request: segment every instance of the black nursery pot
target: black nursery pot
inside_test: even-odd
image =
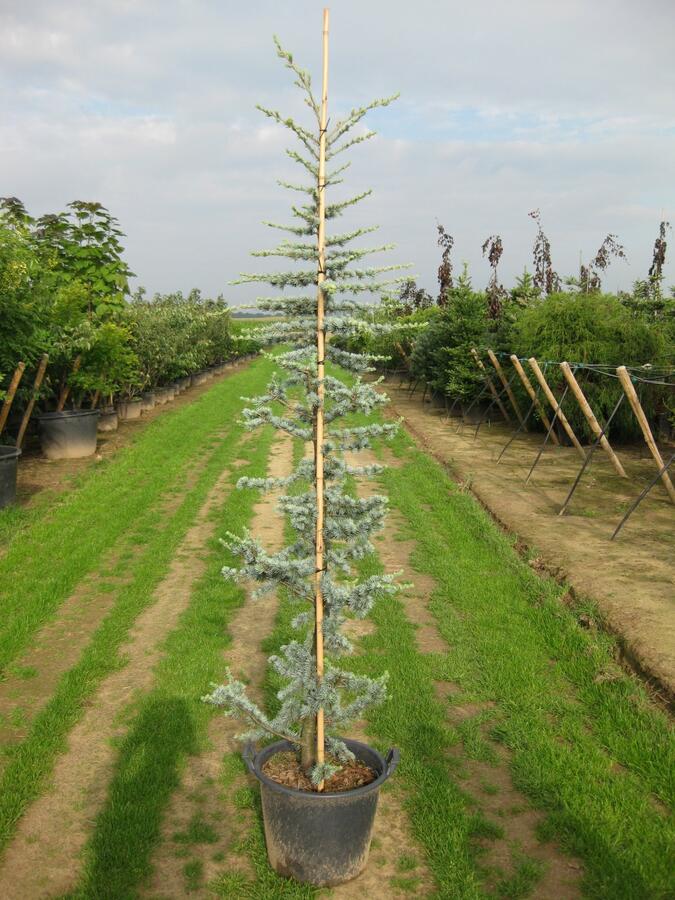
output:
[[[289,742],[280,741],[268,746],[256,753],[251,744],[245,748],[244,757],[250,771],[260,783],[266,843],[270,865],[280,875],[317,886],[333,886],[356,878],[366,867],[380,786],[393,774],[399,762],[399,750],[391,749],[385,758],[376,750],[358,741],[344,740],[357,759],[376,771],[377,777],[372,783],[349,791],[316,793],[295,790],[277,783],[264,774],[262,770],[266,761],[275,754],[293,749]]]
[[[95,453],[97,442],[97,427],[99,416],[99,410],[73,410],[68,411],[48,413],[38,417],[42,450],[45,456],[50,459],[69,459],[86,457]]]
[[[17,470],[17,463],[22,451],[12,446],[0,446],[0,509],[14,502],[16,498]]]

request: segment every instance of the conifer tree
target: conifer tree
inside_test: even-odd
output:
[[[305,202],[292,206],[293,221],[289,224],[265,223],[290,235],[272,249],[257,251],[255,257],[284,257],[301,266],[269,274],[243,274],[240,283],[261,282],[291,293],[259,298],[257,307],[285,318],[262,329],[262,342],[289,345],[293,348],[273,357],[279,368],[263,395],[251,400],[243,416],[249,429],[268,424],[313,446],[312,458],[303,458],[290,476],[283,478],[242,478],[238,485],[266,490],[297,487],[280,498],[279,508],[292,524],[295,540],[277,553],[268,553],[252,534],[228,535],[228,547],[241,562],[239,569],[225,568],[223,574],[236,579],[253,579],[261,585],[256,593],[282,588],[300,607],[293,623],[299,635],[269,661],[284,681],[279,712],[272,718],[247,697],[245,686],[228,672],[226,684],[215,687],[206,700],[249,722],[250,730],[241,738],[254,739],[272,735],[286,739],[299,749],[302,766],[319,790],[335,768],[324,759],[324,751],[343,763],[352,757],[340,734],[349,721],[386,697],[386,677],[371,679],[340,668],[339,658],[353,649],[341,629],[347,613],[358,618],[366,616],[378,596],[391,595],[398,589],[392,576],[354,577],[353,565],[373,549],[369,537],[384,524],[386,497],[355,498],[348,489],[348,477],[376,475],[382,466],[349,466],[343,453],[369,447],[371,438],[394,435],[395,424],[350,425],[339,421],[350,413],[370,413],[387,400],[361,377],[372,370],[375,357],[343,351],[329,342],[331,337],[388,329],[359,319],[358,297],[368,291],[375,292],[405,279],[382,280],[382,275],[401,266],[362,267],[363,258],[390,247],[354,247],[354,242],[376,228],[364,227],[347,232],[327,232],[326,225],[372,192],[328,202],[327,193],[340,183],[349,163],[327,171],[325,165],[375,134],[356,129],[370,110],[388,105],[395,97],[376,100],[327,125],[327,14],[325,10],[323,88],[321,102],[315,97],[309,75],[275,39],[277,54],[291,72],[313,116],[309,127],[266,107],[257,107],[268,117],[288,129],[301,147],[286,152],[308,178],[300,184],[279,183],[305,196]],[[348,380],[323,371],[326,360],[353,373]]]

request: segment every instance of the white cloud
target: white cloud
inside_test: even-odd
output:
[[[647,7],[628,0],[569,0],[564,4],[516,0],[512,4],[460,3],[335,0],[332,6],[331,103],[337,112],[371,97],[402,90],[400,102],[371,116],[382,137],[354,152],[351,180],[355,190],[372,185],[376,194],[362,206],[361,218],[382,223],[381,240],[399,242],[398,257],[413,263],[422,283],[433,291],[438,257],[435,241],[436,217],[456,236],[457,260],[468,258],[478,284],[488,277],[479,249],[486,235],[500,231],[505,244],[501,276],[507,280],[529,262],[534,228],[526,212],[540,206],[558,268],[564,273],[576,270],[580,249],[587,259],[612,230],[627,246],[630,265],[616,264],[609,272],[607,287],[625,286],[646,272],[661,210],[675,219],[675,69],[667,64],[675,44],[675,9],[669,0],[653,0]],[[303,64],[318,72],[321,4],[295,0],[281,7],[270,0],[249,4],[203,0],[93,0],[33,1],[0,8],[0,193],[20,196],[35,213],[58,210],[74,198],[101,200],[119,218],[126,233],[129,263],[151,291],[201,286],[206,292],[224,291],[237,303],[253,292],[225,285],[238,272],[255,266],[246,253],[276,238],[259,221],[283,219],[289,200],[276,185],[276,179],[298,176],[283,152],[287,136],[254,111],[256,101],[300,116],[303,109],[272,49],[271,34],[277,31]]]

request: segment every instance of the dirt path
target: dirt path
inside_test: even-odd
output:
[[[602,453],[598,450],[573,499],[569,512],[562,518],[557,514],[581,464],[573,448],[547,449],[527,487],[523,481],[542,441],[542,435],[519,435],[497,466],[495,460],[511,433],[501,426],[482,427],[474,441],[474,428],[466,426],[458,431],[458,419],[447,421],[440,411],[391,381],[385,387],[391,399],[390,415],[404,417],[405,425],[418,444],[451,469],[454,478],[462,480],[499,521],[540,556],[533,562],[567,582],[578,597],[596,600],[608,627],[620,638],[628,662],[648,676],[668,699],[675,700],[675,633],[673,560],[675,556],[675,509],[657,486],[614,542],[608,539],[629,503],[654,474],[653,464],[634,450],[617,449],[630,478],[619,479]]]
[[[233,806],[233,793],[246,784],[245,776],[239,775],[224,793],[220,785],[224,753],[240,753],[241,745],[234,736],[242,731],[242,723],[218,714],[209,722],[207,747],[203,752],[189,758],[178,790],[174,794],[162,825],[162,840],[153,861],[154,877],[144,894],[151,897],[180,898],[186,894],[184,836],[194,835],[199,838],[198,826],[206,839],[189,842],[190,861],[200,872],[204,887],[191,890],[191,897],[213,897],[206,885],[224,871],[239,871],[251,877],[245,857],[236,852],[235,845],[250,816]],[[234,675],[250,686],[251,696],[261,702],[261,690],[268,660],[261,648],[261,642],[273,629],[278,603],[274,593],[255,600],[249,599],[235,614],[228,628],[233,641],[224,655],[223,668],[229,665]],[[272,552],[283,546],[283,520],[275,510],[278,491],[262,495],[254,510],[251,531]],[[268,477],[283,477],[292,471],[292,440],[284,435],[272,448],[268,468]],[[247,594],[254,588],[249,584]]]
[[[125,731],[116,719],[138,693],[148,690],[153,683],[155,667],[161,655],[162,644],[189,603],[192,585],[204,573],[203,549],[216,527],[209,513],[222,504],[230,488],[231,469],[226,467],[212,489],[181,544],[168,573],[154,592],[152,604],[138,618],[120,654],[128,664],[104,680],[89,704],[83,717],[68,735],[67,748],[56,761],[49,789],[32,804],[23,817],[0,865],[0,895],[5,900],[60,896],[75,887],[82,863],[82,852],[93,822],[104,801],[115,761],[115,750],[111,741]]]
[[[581,865],[552,843],[542,844],[537,837],[536,826],[544,818],[514,786],[510,774],[508,752],[488,738],[488,722],[482,728],[485,738],[495,749],[494,763],[481,763],[468,758],[460,741],[449,750],[449,778],[456,777],[471,806],[481,810],[491,821],[503,828],[503,837],[483,841],[480,846],[481,866],[494,874],[487,879],[485,887],[494,888],[497,880],[514,876],[517,855],[522,852],[542,865],[542,874],[534,895],[540,900],[566,900],[580,896]],[[395,778],[392,783],[393,793],[384,793],[375,833],[379,844],[367,871],[352,883],[336,890],[335,897],[388,897],[403,896],[410,891],[396,890],[397,862],[403,851],[417,859],[417,865],[408,872],[413,878],[415,896],[435,895],[433,879],[424,862],[424,852],[412,837],[403,804],[405,793]],[[437,583],[433,578],[414,569],[410,561],[416,542],[407,538],[406,520],[398,510],[391,510],[387,517],[387,525],[374,541],[381,562],[388,573],[401,572],[400,580],[412,584],[401,595],[407,618],[416,628],[416,644],[421,653],[446,653],[451,651],[439,633],[428,603]],[[447,703],[460,689],[455,685],[439,681],[436,685],[438,698],[446,705],[449,722],[454,725],[484,713],[484,705]],[[379,461],[370,451],[350,455],[350,465],[369,464]],[[359,495],[368,496],[377,492],[377,486],[367,479],[359,484]],[[396,465],[398,461],[388,455],[387,464]]]

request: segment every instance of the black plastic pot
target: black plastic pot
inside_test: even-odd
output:
[[[14,447],[0,445],[0,509],[14,502],[16,498],[17,468],[18,458],[22,451]]]
[[[117,430],[118,426],[118,417],[116,407],[112,406],[101,409],[97,427],[98,432],[113,432]]]
[[[119,401],[117,405],[118,414],[118,418],[123,421],[136,419],[140,418],[142,409],[142,401],[139,397],[124,401]]]
[[[317,886],[333,886],[357,877],[367,864],[379,789],[395,770],[399,760],[399,751],[392,748],[384,759],[378,751],[358,741],[344,740],[356,757],[374,770],[378,776],[372,783],[350,791],[317,793],[295,790],[276,783],[262,772],[264,764],[274,754],[292,749],[292,745],[285,741],[276,742],[256,753],[252,745],[246,747],[243,755],[251,773],[260,783],[267,850],[271,866],[280,875]]]
[[[141,413],[150,411],[154,408],[156,400],[155,399],[155,393],[152,391],[146,391],[141,394]]]
[[[38,417],[42,450],[45,456],[50,459],[65,459],[80,458],[92,455],[96,451],[99,410],[73,410],[68,411],[48,413]]]

